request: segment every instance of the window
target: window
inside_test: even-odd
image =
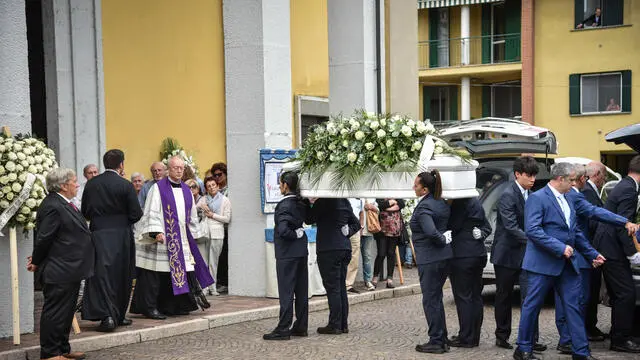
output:
[[[608,26],[623,25],[623,18],[624,0],[575,0],[575,18],[576,28],[590,28],[604,26]]]
[[[306,115],[302,114],[301,117],[300,127],[301,139],[301,145],[306,138],[308,134],[310,129],[313,125],[320,124],[329,120],[329,118],[324,116],[320,116]]]
[[[301,147],[309,132],[312,126],[329,120],[329,102],[327,98],[301,95],[295,95],[295,113],[294,117],[296,124],[297,133],[295,146]]]
[[[626,70],[603,73],[583,74],[572,74],[569,79],[570,91],[570,114],[574,115],[587,114],[614,113],[627,112],[631,112],[631,71]]]
[[[491,103],[492,106],[491,111],[491,117],[512,118],[517,116],[521,116],[521,81],[513,81],[515,82],[510,82],[495,84],[491,85],[492,96]]]
[[[428,119],[433,123],[450,121],[458,119],[458,90],[457,86],[425,86],[423,89],[423,101],[424,119]]]
[[[491,36],[492,52],[492,63],[504,62],[505,58],[505,48],[506,20],[505,3],[499,3],[497,4],[492,4],[492,32]]]

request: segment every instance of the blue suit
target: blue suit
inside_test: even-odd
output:
[[[591,262],[598,254],[578,229],[576,211],[573,202],[565,197],[570,215],[568,225],[559,203],[549,185],[529,196],[525,206],[525,232],[528,238],[522,269],[527,271],[528,283],[528,290],[523,304],[517,344],[521,351],[531,353],[536,322],[547,293],[553,288],[558,291],[565,311],[574,354],[582,356],[589,356],[589,350],[584,321],[580,308],[582,293],[579,266],[577,257],[583,255]],[[569,260],[563,256],[567,244],[581,254],[574,253]]]
[[[591,204],[586,198],[584,194],[572,188],[566,195],[567,200],[573,203],[577,216],[577,225],[580,230],[579,236],[583,236],[586,238],[589,233],[590,220],[594,220],[618,227],[623,227],[627,223],[627,219],[595,205]],[[581,277],[582,291],[581,308],[582,316],[586,315],[586,307],[590,290],[590,278],[592,266],[583,256],[576,255]],[[557,291],[555,293],[555,308],[556,324],[560,335],[559,344],[568,344],[571,340],[570,334],[566,322],[566,318],[560,297]]]

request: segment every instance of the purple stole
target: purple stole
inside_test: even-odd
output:
[[[172,186],[167,177],[157,182],[161,197],[167,250],[168,250],[170,271],[173,291],[174,295],[184,294],[189,292],[189,288],[180,231],[180,227],[178,214]],[[196,277],[201,287],[205,288],[213,284],[214,280],[209,271],[207,266],[198,250],[197,244],[193,238],[189,228],[190,218],[190,213],[193,203],[193,196],[188,186],[181,181],[181,187],[184,198],[186,210],[186,232],[191,253],[195,261],[194,269]]]

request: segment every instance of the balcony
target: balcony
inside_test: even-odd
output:
[[[482,36],[477,36],[465,38],[451,38],[443,40],[434,40],[419,42],[418,46],[419,62],[419,71],[434,69],[457,68],[475,65],[512,64],[521,62],[520,33]]]

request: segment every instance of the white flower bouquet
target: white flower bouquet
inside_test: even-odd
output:
[[[28,135],[17,134],[14,138],[5,131],[0,137],[0,228],[4,228],[7,224],[11,227],[23,227],[25,232],[34,229],[37,210],[40,204],[46,195],[46,188],[45,177],[50,170],[58,166],[55,157],[55,153],[41,141]]]
[[[171,138],[167,138],[163,140],[161,147],[162,147],[160,156],[162,161],[165,165],[168,165],[168,160],[174,156],[178,156],[185,162],[185,166],[189,166],[195,175],[199,174],[198,173],[198,167],[193,159],[193,156],[187,154],[183,147],[179,143],[176,139]]]
[[[378,115],[357,110],[351,117],[338,117],[322,124],[314,125],[296,157],[297,166],[304,179],[308,179],[312,188],[321,182],[327,187],[326,174],[331,174],[330,188],[353,195],[355,189],[380,187],[384,173],[394,173],[410,175],[412,182],[417,170],[424,170],[421,165],[422,160],[428,161],[438,155],[450,155],[467,162],[473,161],[467,153],[452,148],[445,142],[437,138],[438,132],[429,122],[417,121],[405,116],[393,115]],[[428,159],[421,159],[427,154]],[[411,191],[411,185],[407,190]]]

